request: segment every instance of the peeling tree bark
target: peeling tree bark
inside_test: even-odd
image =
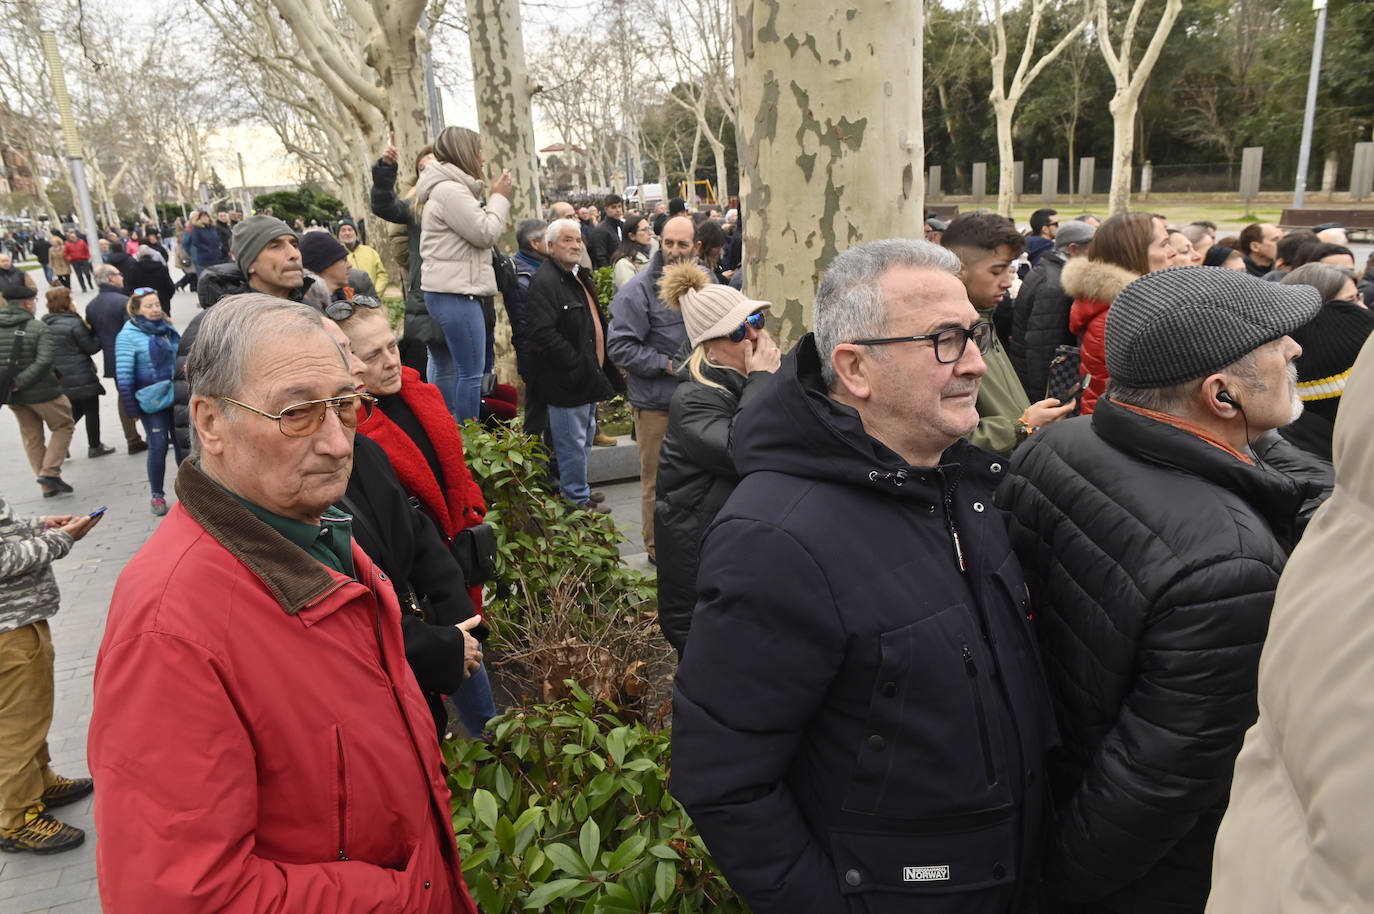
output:
[[[903,0],[840,5],[822,16],[814,6],[773,0],[736,0],[735,57],[740,116],[740,152],[746,281],[750,296],[773,302],[773,313],[782,317],[780,336],[786,346],[812,327],[813,298],[820,277],[835,254],[859,242],[894,237],[921,238],[924,213],[924,153],[922,107],[922,7]]]
[[[1146,0],[1135,0],[1121,33],[1122,37],[1118,48],[1113,48],[1106,0],[1096,0],[1095,7],[1098,44],[1115,82],[1116,89],[1108,107],[1113,119],[1113,146],[1112,179],[1109,201],[1109,214],[1115,215],[1129,210],[1135,119],[1140,95],[1182,7],[1182,0],[1168,0],[1151,40],[1134,71],[1131,67],[1132,43]]]
[[[518,0],[467,0],[470,45],[480,131],[489,169],[510,169],[514,182],[511,200],[511,216],[500,244],[509,251],[515,248],[514,226],[521,220],[540,217],[539,174],[531,110],[530,82],[526,65]]]

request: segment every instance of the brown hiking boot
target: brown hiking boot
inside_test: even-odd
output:
[[[93,792],[93,781],[89,778],[72,779],[58,776],[56,783],[44,790],[40,798],[46,808],[55,808],[73,803],[85,797]]]
[[[595,435],[593,441],[593,445],[599,447],[608,447],[617,446],[618,442],[616,438],[607,435],[598,431]]]
[[[84,842],[85,835],[83,831],[68,825],[40,811],[41,806],[29,809],[24,825],[10,829],[0,829],[0,852],[30,852],[41,855],[58,853],[78,847]]]

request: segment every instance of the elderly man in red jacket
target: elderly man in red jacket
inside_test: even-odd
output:
[[[97,663],[88,760],[96,782],[97,870],[105,912],[144,912],[477,912],[462,878],[434,723],[405,660],[397,601],[390,582],[352,541],[348,517],[329,507],[345,492],[351,469],[354,428],[372,404],[356,390],[346,357],[311,308],[265,295],[246,293],[207,313],[186,369],[192,381],[193,454],[177,475],[178,504],[119,577]]]
[[[65,257],[78,277],[82,293],[94,288],[93,273],[91,263],[91,254],[88,243],[74,231],[69,231],[64,246]]]

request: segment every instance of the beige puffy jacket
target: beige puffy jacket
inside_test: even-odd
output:
[[[1314,517],[1287,564],[1280,581],[1259,670],[1259,718],[1247,734],[1236,765],[1229,806],[1216,841],[1209,914],[1327,914],[1374,911],[1374,818],[1368,809],[1374,794],[1374,601],[1374,439],[1368,430],[1374,421],[1374,341],[1365,345],[1348,382],[1334,431],[1335,493]]]
[[[483,184],[452,164],[435,161],[426,167],[417,181],[417,202],[422,206],[420,252],[422,258],[421,287],[424,291],[474,295],[491,295],[497,292],[496,278],[491,263],[491,250],[505,228],[510,206],[507,196],[492,194],[484,207],[478,200]]]

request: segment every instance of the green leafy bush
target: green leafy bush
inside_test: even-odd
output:
[[[578,510],[550,488],[545,467],[547,457],[538,440],[510,429],[488,430],[469,422],[463,429],[466,460],[487,501],[486,520],[496,528],[501,577],[509,589],[489,593],[487,621],[492,633],[495,659],[491,663],[522,696],[545,702],[565,695],[564,680],[574,679],[599,700],[612,700],[639,710],[649,720],[666,708],[666,684],[672,672],[671,651],[658,630],[656,619],[656,585],[652,579],[623,565],[618,547],[624,540],[609,516]]]
[[[609,305],[615,294],[613,279],[613,267],[607,266],[596,269],[593,273],[593,278],[598,302],[604,311]]]
[[[728,886],[682,808],[668,792],[670,735],[618,719],[615,705],[599,703],[571,682],[571,696],[554,704],[530,707],[508,714],[493,725],[491,742],[453,741],[445,745],[454,800],[453,817],[466,882],[482,910],[505,912],[531,908],[551,912],[663,912],[732,914],[748,910]]]

